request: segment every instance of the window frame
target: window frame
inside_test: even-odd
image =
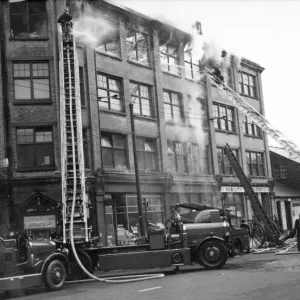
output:
[[[198,60],[197,64],[193,59],[191,51],[189,51],[184,53],[184,64],[185,74],[185,78],[189,80],[194,80],[199,82],[200,80],[200,76],[202,69],[202,67],[201,60]],[[190,77],[187,76],[187,70],[189,70],[192,76]],[[196,77],[195,72],[197,72],[199,73],[199,78]],[[188,61],[186,57],[188,54],[190,57],[190,59]],[[199,68],[199,71],[195,71],[195,67]],[[187,64],[190,67],[188,68],[187,69]]]
[[[121,78],[100,72],[97,72],[96,76],[97,88],[97,96],[98,106],[99,110],[104,111],[109,111],[119,113],[123,113],[125,112],[124,93],[123,86],[123,82],[122,78]],[[117,92],[109,87],[109,79],[115,80],[119,82],[120,86],[120,91]],[[106,78],[106,84],[108,88],[104,88],[99,85],[99,81],[98,76],[105,76]],[[111,108],[112,104],[111,103],[111,99],[115,100],[119,100],[120,105],[121,109],[119,110]],[[106,101],[100,100],[98,98],[103,96],[99,96],[99,90],[105,90],[108,96],[104,98],[105,100]],[[101,102],[106,103],[107,101],[108,105],[108,108],[104,107],[103,108],[100,104]],[[113,94],[119,94],[119,99],[113,98],[112,99]]]
[[[246,151],[246,159],[248,171],[248,174],[253,177],[266,177],[265,153],[263,152]],[[252,158],[253,154],[255,156],[256,164],[252,163]],[[259,166],[261,166],[263,172],[262,173],[264,174],[260,174],[259,170],[260,170]],[[262,163],[259,163],[258,154],[259,156],[260,154]],[[255,175],[253,171],[255,167],[256,174]]]
[[[101,130],[100,142],[101,152],[101,156],[102,162],[104,161],[103,158],[104,158],[103,153],[103,149],[111,149],[112,153],[112,158],[113,166],[105,166],[103,163],[103,169],[117,169],[115,160],[115,151],[123,150],[122,151],[124,152],[125,164],[125,165],[121,166],[127,169],[128,169],[128,144],[127,137],[125,134],[112,132],[102,131]],[[124,148],[117,147],[114,145],[113,138],[114,135],[118,135],[122,137],[123,139],[124,144]],[[102,140],[103,136],[109,137],[111,142],[112,147],[106,147],[102,145]]]
[[[232,133],[236,133],[236,129],[235,112],[235,108],[230,106],[225,105],[218,103],[213,103],[214,123],[214,128],[217,130],[224,131]],[[228,114],[229,111],[231,111],[231,120],[229,119]],[[225,113],[224,115],[224,110],[221,114],[221,109],[225,109]],[[222,124],[224,124],[225,128],[226,129],[222,128]],[[227,117],[223,119],[222,118],[222,117]],[[230,131],[230,127],[233,129],[231,130]],[[230,123],[231,125],[232,126],[229,126]]]
[[[244,122],[243,120],[244,125],[243,127],[243,131],[245,135],[250,135],[248,136],[259,138],[263,138],[263,136],[262,129],[253,122],[251,124],[248,120],[248,118],[245,114],[244,118]],[[251,133],[248,132],[250,131],[251,129]],[[248,129],[250,128],[250,130]]]
[[[155,118],[153,103],[154,103],[153,98],[153,94],[152,90],[153,90],[152,86],[143,83],[132,81],[130,81],[130,94],[131,100],[134,104],[133,108],[134,114],[135,115],[143,117]],[[148,100],[149,100],[149,107],[150,115],[143,114],[143,107],[142,102],[143,104],[143,99]],[[141,94],[141,86],[144,87],[146,87],[148,90],[149,98],[143,97]],[[138,87],[138,95],[132,93],[132,84],[137,85]],[[133,101],[133,97],[134,98],[139,100],[139,110],[140,112],[138,113],[135,111],[136,109],[135,105],[137,100]]]
[[[225,153],[225,148],[223,147],[217,147],[217,158],[219,170],[219,172],[221,175],[230,176],[237,176],[226,154]],[[240,161],[240,154],[239,149],[231,149],[237,160]],[[229,172],[226,171],[228,170]],[[220,159],[221,157],[221,161]]]
[[[51,126],[27,126],[23,127],[16,127],[16,155],[17,159],[16,160],[17,170],[25,170],[52,169],[56,168],[55,155],[55,147],[54,140],[53,127]],[[52,150],[53,154],[52,161],[53,159],[53,164],[43,165],[37,165],[37,149],[36,149],[38,144],[41,144],[46,145],[44,144],[52,145]],[[33,153],[34,163],[33,165],[20,165],[18,160],[20,149],[19,150],[19,145],[31,145]],[[31,143],[19,143],[18,140],[18,130],[23,130],[26,129],[32,129],[33,131],[33,142]],[[36,132],[38,131],[42,132],[43,129],[43,132],[51,132],[51,142],[45,142],[41,143],[36,141]]]
[[[126,34],[126,42],[127,56],[127,60],[130,62],[138,63],[139,64],[150,67],[150,41],[149,34],[145,32],[141,32],[133,28],[128,28]],[[147,63],[141,62],[139,59],[139,48],[146,48],[147,58]],[[146,41],[146,43],[147,47],[141,46],[140,47],[139,42],[137,38],[137,34],[139,34],[143,35]],[[132,58],[128,55],[130,54],[129,51],[128,46],[129,44],[133,46],[134,50],[132,52],[134,51],[135,53],[135,59]],[[134,42],[128,41],[128,32],[131,32],[129,31],[134,31]]]
[[[240,93],[243,95],[253,98],[258,99],[258,98],[257,77],[248,73],[241,71],[239,73],[239,80],[238,78]],[[245,78],[247,78],[247,83],[245,79]]]
[[[174,45],[168,44],[166,46],[166,42],[163,42],[165,43],[159,46],[160,50],[160,58],[161,68],[163,72],[166,72],[174,75],[181,76],[181,69],[179,66],[180,64],[179,47]],[[169,48],[173,48],[175,51],[173,52],[176,52],[176,56],[169,54]],[[177,65],[170,64],[170,58],[172,58],[176,61]],[[163,63],[162,56],[166,57],[167,65],[161,64]],[[171,71],[172,67],[175,68],[176,66],[177,71],[175,72]],[[166,51],[164,52],[163,53],[162,47],[166,47]]]
[[[45,13],[43,14],[30,14],[29,9],[29,1],[25,0],[26,2],[26,12],[20,13],[12,13],[12,11],[10,7],[10,3],[8,0],[9,8],[9,12],[10,32],[10,38],[18,40],[18,39],[23,40],[48,40],[49,38],[49,30],[48,25],[49,25],[47,5],[47,1],[43,0],[45,7]],[[45,36],[31,37],[29,36],[30,32],[30,15],[38,15],[43,16],[46,21],[46,32]],[[22,16],[26,16],[27,24],[27,36],[21,37],[23,36],[14,36],[12,32],[13,32],[12,27],[12,16],[17,16],[21,17]]]
[[[184,110],[183,101],[183,97],[181,93],[171,91],[167,90],[163,90],[164,109],[165,115],[165,120],[166,122],[177,123],[175,118],[175,121],[174,118],[174,111],[173,107],[178,107],[180,111],[180,123],[178,124],[184,124],[185,122]],[[169,105],[170,107],[171,114],[172,118],[172,120],[166,119],[166,105]],[[180,104],[175,104],[174,105],[173,100],[172,94],[177,95]],[[165,99],[165,94],[168,94],[168,98],[170,99],[170,102],[166,102]]]
[[[158,161],[158,154],[157,139],[153,138],[143,137],[140,136],[136,137],[137,150],[138,158],[140,153],[143,153],[144,163],[145,168],[141,168],[141,164],[139,164],[139,170],[145,171],[156,172],[159,170]],[[153,169],[148,168],[147,161],[147,153],[152,153],[152,156],[154,153],[155,163],[155,168]],[[145,149],[145,145],[148,141],[151,142],[154,147],[154,151],[150,151]],[[138,147],[139,141],[143,141],[143,149],[139,148]]]
[[[111,31],[104,34],[102,43],[97,46],[96,51],[102,53],[103,55],[103,53],[107,55],[114,56],[120,58],[121,56],[121,43],[120,34],[120,30],[118,25],[114,23],[111,23],[115,34],[114,36],[111,32]],[[107,50],[108,38],[108,36],[114,38],[118,41],[118,43],[113,45],[116,46],[117,44],[118,49],[118,53],[117,51],[113,52]],[[104,49],[100,49],[101,46],[104,45]]]
[[[26,103],[31,104],[47,104],[52,103],[51,91],[50,62],[48,61],[39,60],[35,61],[36,60],[29,61],[25,60],[27,61],[13,61],[12,64],[12,69],[13,79],[12,77],[13,82],[14,104],[22,104]],[[16,93],[15,89],[16,85],[15,84],[15,80],[30,80],[30,95],[31,95],[30,99],[16,99]],[[34,98],[34,80],[40,80],[47,79],[49,82],[49,98]],[[35,64],[47,64],[48,66],[48,76],[33,76],[33,70],[32,65]],[[29,77],[27,76],[15,76],[14,71],[14,66],[20,64],[18,65],[25,64],[29,64],[29,69],[30,73]],[[40,89],[43,91],[47,92],[48,91]],[[46,85],[41,83],[40,83],[40,85]],[[39,88],[35,89],[39,91]],[[27,88],[26,86],[23,87]]]
[[[188,158],[187,148],[187,144],[182,142],[168,140],[167,143],[168,151],[169,165],[169,167],[171,163],[170,156],[173,155],[174,155],[175,164],[175,168],[174,168],[171,170],[177,173],[189,173]],[[178,157],[182,157],[184,166],[184,171],[178,171],[179,169],[178,161]],[[183,148],[182,149],[183,154],[178,154],[177,147],[175,146],[179,145]],[[169,148],[173,148],[172,149],[172,153],[169,152]]]

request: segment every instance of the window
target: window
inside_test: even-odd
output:
[[[152,110],[151,99],[151,94],[150,87],[139,83],[135,83],[131,82],[131,99],[134,104],[134,113],[139,115],[146,116],[153,116]]]
[[[54,149],[52,129],[50,128],[17,128],[17,163],[18,167],[45,167],[54,166]]]
[[[254,76],[247,74],[243,72],[240,72],[239,75],[239,81],[240,93],[244,94],[245,95],[257,98],[257,97],[256,78]]]
[[[155,171],[158,169],[157,158],[157,153],[156,140],[154,139],[138,138],[136,139],[137,145],[137,152],[139,169],[144,170]]]
[[[234,109],[233,108],[218,104],[213,104],[214,116],[214,125],[216,129],[232,132],[235,132],[234,113]]]
[[[127,168],[127,153],[126,140],[125,136],[124,136],[120,134],[115,134],[101,132],[101,138],[102,158],[103,166],[109,168],[122,169]]]
[[[165,43],[160,46],[160,58],[161,66],[162,70],[168,72],[180,75],[181,73],[179,65],[178,51],[177,47],[169,45],[166,45]]]
[[[251,122],[249,121],[247,116],[244,116],[244,134],[258,137],[262,138],[262,132],[261,128],[254,124],[254,122]]]
[[[275,164],[274,167],[273,171],[274,175],[274,178],[277,179],[286,179],[287,177],[287,166],[285,164],[281,163],[277,164]]]
[[[109,54],[117,56],[121,56],[120,42],[120,38],[119,29],[112,25],[109,27],[109,31],[101,38],[101,44],[95,49],[97,50],[108,53]]]
[[[182,99],[181,94],[168,91],[164,91],[163,96],[164,94],[164,102],[165,120],[177,123],[182,123],[184,122],[183,111]]]
[[[184,53],[185,69],[185,74],[186,78],[195,80],[199,81],[200,80],[200,76],[201,66],[200,60],[197,60],[193,59],[191,52],[191,51]]]
[[[196,144],[192,144],[191,148],[192,158],[192,172],[195,173],[201,173],[201,162],[200,149],[198,145]]]
[[[264,154],[262,153],[254,152],[250,152],[246,151],[246,156],[248,168],[248,171],[251,176],[265,176],[264,158]]]
[[[46,0],[36,1],[27,0],[21,1],[11,0],[9,1],[10,15],[10,20],[11,36],[19,38],[43,38],[47,37],[48,33],[47,25]]]
[[[84,69],[83,67],[79,67],[79,76],[80,92],[81,106],[85,106],[85,94],[84,77]]]
[[[122,99],[122,94],[121,79],[109,76],[110,75],[101,74],[97,74],[98,97],[99,103],[99,108],[104,108],[104,109],[120,111],[124,111],[124,107]]]
[[[88,132],[86,128],[83,128],[83,146],[84,162],[85,168],[89,168],[90,167],[89,160],[89,149],[88,136]]]
[[[227,175],[235,175],[235,172],[227,156],[224,151],[224,148],[222,148],[218,147],[217,150],[218,161],[219,169],[220,174]],[[238,161],[239,161],[239,153],[237,149],[232,149],[233,154],[234,154]]]
[[[178,142],[168,141],[168,150],[169,162],[170,170],[174,172],[178,172],[185,173],[188,171],[187,166],[187,160],[186,145],[182,143]]]
[[[49,69],[49,64],[46,62],[27,62],[23,63],[13,63],[14,90],[14,96],[16,101],[50,101],[50,92]]]
[[[127,32],[126,44],[127,46],[127,55],[128,59],[134,61],[138,62],[142,64],[149,65],[148,43],[148,35],[144,33],[138,32],[130,28]]]

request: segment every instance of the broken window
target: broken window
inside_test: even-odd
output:
[[[161,66],[162,70],[168,72],[173,73],[179,75],[181,74],[179,64],[178,51],[177,47],[169,45],[165,45],[167,44],[165,43],[161,45],[160,46],[160,56]]]
[[[49,63],[45,62],[24,62],[20,63],[13,63],[14,92],[14,96],[16,101],[50,101],[50,90],[49,67]]]
[[[113,168],[117,169],[122,168],[126,168],[127,166],[127,157],[126,138],[124,135],[118,134],[114,134],[105,132],[101,132],[101,143],[102,155],[103,167],[109,168]]]
[[[54,166],[55,163],[54,158],[54,146],[53,141],[52,128],[18,128],[17,131],[17,163],[18,167],[45,167]]]
[[[47,21],[46,4],[45,0],[36,1],[26,0],[9,0],[10,15],[11,35],[12,37],[25,38],[44,38],[48,36]]]
[[[132,81],[131,86],[131,99],[134,104],[134,113],[139,115],[146,116],[153,116],[152,109],[152,102],[151,97],[152,99],[151,91],[149,86],[138,83],[133,83]]]
[[[148,51],[149,51],[148,47],[149,44],[148,39],[148,35],[144,33],[138,32],[137,31],[132,29],[128,29],[127,32],[126,44],[127,46],[127,54],[128,60],[134,61],[138,62],[142,64],[149,65],[149,55]]]
[[[101,42],[99,46],[95,49],[112,55],[119,56],[119,58],[121,54],[120,43],[120,38],[119,29],[113,26],[111,26],[111,27],[107,33],[102,37],[101,38]]]
[[[178,123],[183,123],[184,121],[182,98],[181,94],[169,91],[164,91],[163,96],[164,94],[164,104],[165,120],[168,121]]]
[[[256,98],[257,98],[256,77],[249,74],[243,72],[239,72],[239,81],[240,93],[242,94]]]
[[[189,51],[184,53],[185,69],[185,74],[186,78],[195,80],[200,81],[201,77],[201,64],[200,60],[197,60],[193,59],[191,51]]]

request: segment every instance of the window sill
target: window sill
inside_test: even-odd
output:
[[[241,96],[251,98],[251,99],[259,101],[259,98],[258,97],[254,97],[246,94],[240,93]]]
[[[253,135],[244,134],[245,137],[257,139],[263,140],[263,137],[261,137]]]
[[[165,121],[166,125],[177,126],[186,127],[190,127],[190,125],[183,122],[182,123],[178,123],[170,121]]]
[[[31,37],[27,37],[21,38],[23,37],[10,37],[9,40],[14,41],[49,41],[49,37],[35,37],[37,38]]]
[[[49,166],[45,167],[41,166],[37,167],[38,166],[33,166],[31,167],[20,167],[16,168],[15,172],[37,172],[52,171],[58,169],[54,166]]]
[[[229,131],[218,129],[215,128],[216,133],[217,132],[224,133],[228,135],[238,135],[236,134],[238,133]]]
[[[148,65],[140,63],[139,62],[128,59],[127,62],[131,64],[138,65],[136,66],[142,67],[147,69],[151,69],[150,63],[149,65]]]
[[[23,100],[21,101],[15,100],[11,103],[13,103],[13,105],[52,105],[53,103],[53,101],[49,100]]]
[[[140,119],[149,121],[156,122],[156,118],[155,117],[151,117],[142,115],[134,114],[134,118],[136,119]]]
[[[120,61],[122,61],[122,58],[119,56],[112,54],[110,54],[104,51],[96,50],[95,51],[95,52],[101,55],[103,55],[111,58],[116,59]]]
[[[179,74],[174,73],[163,70],[162,69],[162,73],[168,75],[173,76],[179,78],[181,78],[181,75]]]
[[[126,116],[126,112],[117,111],[113,110],[105,109],[99,109],[99,112],[107,113],[112,114],[124,116]]]
[[[250,175],[248,176],[252,179],[267,179],[267,176],[256,176]]]
[[[204,83],[200,80],[196,80],[189,78],[185,77],[186,80],[194,83],[202,84]]]

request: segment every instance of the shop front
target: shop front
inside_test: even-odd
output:
[[[59,210],[57,208],[57,201],[54,200],[41,193],[35,193],[33,196],[26,200],[22,203],[16,208],[16,217],[18,226],[17,231],[20,233],[25,233],[32,239],[38,240],[41,239],[49,239],[51,232],[56,229],[59,223],[61,215]]]
[[[244,188],[240,186],[222,186],[221,189],[223,206],[229,210],[233,225],[240,225],[241,218],[251,221],[255,219],[254,213],[249,199],[245,192]],[[252,186],[253,189],[264,210],[270,219],[272,216],[272,206],[269,195],[270,191],[270,187],[260,187]]]

